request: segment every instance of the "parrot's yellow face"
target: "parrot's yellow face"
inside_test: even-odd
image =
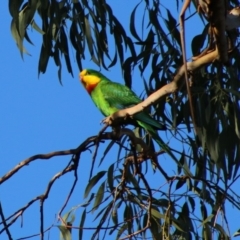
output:
[[[88,92],[90,94],[100,81],[101,80],[100,77],[97,76],[93,74],[87,70],[86,69],[82,71],[81,71],[79,75],[80,80],[85,88]]]

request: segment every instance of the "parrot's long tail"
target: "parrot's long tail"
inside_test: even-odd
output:
[[[161,138],[158,133],[153,127],[148,124],[138,121],[138,124],[146,130],[157,143],[162,150],[166,152],[169,156],[173,158],[173,160],[177,161],[178,162],[177,158],[176,157],[172,152],[170,148]]]

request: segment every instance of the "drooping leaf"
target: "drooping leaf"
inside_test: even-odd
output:
[[[92,57],[94,55],[93,48],[93,43],[91,31],[91,27],[87,17],[89,16],[85,16],[84,20],[85,24],[85,35],[87,42],[87,46],[88,44],[89,51]]]
[[[23,38],[21,38],[17,29],[16,24],[14,20],[12,20],[11,25],[11,32],[14,39],[15,40],[18,47],[20,51],[21,55],[22,57],[24,52],[25,53],[29,54],[23,45]]]
[[[233,235],[233,237],[235,237],[240,236],[240,229],[238,229]]]
[[[98,172],[97,175],[94,176],[89,182],[85,190],[84,197],[85,198],[86,198],[92,189],[98,182],[106,173],[106,171],[100,171],[102,172]]]
[[[79,226],[79,235],[78,233],[79,240],[82,240],[83,234],[83,230],[85,229],[83,229],[86,217],[86,210],[85,208],[82,214],[81,220]]]
[[[149,32],[147,37],[145,41],[145,47],[144,52],[145,50],[146,54],[143,59],[141,70],[142,74],[143,73],[147,66],[149,62],[151,56],[153,45],[154,47],[154,34],[152,30],[152,28]]]
[[[65,31],[63,27],[61,27],[60,32],[61,49],[64,55],[65,60],[68,71],[73,77],[73,74],[70,60],[68,46],[68,42],[67,37]]]
[[[192,209],[192,212],[194,212],[195,208],[195,204],[194,197],[193,199],[190,195],[188,198],[188,200]]]
[[[138,4],[137,4],[135,8],[133,10],[130,17],[130,31],[133,36],[134,37],[140,42],[142,41],[140,37],[138,36],[135,26],[135,17],[136,11],[140,3]]]
[[[168,21],[166,21],[166,24],[168,29],[174,40],[178,43],[179,47],[181,46],[180,35],[180,34],[177,27],[177,23],[176,19],[172,16],[171,12],[168,8],[167,11]]]
[[[107,155],[108,153],[114,145],[115,141],[113,140],[111,141],[110,142],[104,151],[103,156],[100,160],[98,167],[99,166],[100,166],[104,159]]]
[[[42,44],[42,48],[41,49],[39,61],[38,68],[38,74],[43,73],[45,73],[47,68],[49,57],[50,59],[50,50],[46,45]]]
[[[18,16],[18,14],[21,4],[22,6],[23,0],[9,0],[9,11],[11,15],[13,18],[14,19],[16,19]]]
[[[114,189],[114,164],[115,163],[111,164],[108,170],[107,176],[108,186],[110,189],[110,191],[113,191]]]
[[[182,179],[181,179],[180,178],[176,185],[176,190],[180,189],[184,184],[185,186],[186,180]]]
[[[151,218],[150,230],[152,235],[153,240],[154,239],[158,239],[160,232],[160,224],[153,218]]]
[[[120,228],[117,234],[116,239],[116,240],[120,239],[121,235],[127,230],[128,226],[127,224],[123,224]]]
[[[92,212],[93,212],[98,209],[98,208],[102,202],[104,196],[105,182],[103,182],[100,186],[97,192],[95,197],[95,201],[94,203]]]
[[[112,220],[115,226],[116,225],[117,227],[118,223],[118,213],[117,208],[114,208],[112,212]]]
[[[157,208],[155,209],[156,208],[152,208],[151,211],[152,216],[155,218],[160,219],[158,220],[163,219],[166,217],[165,215],[160,213]]]
[[[70,240],[72,239],[70,230],[66,227],[61,225],[60,226],[56,226],[59,228],[60,232],[60,239],[63,240]]]

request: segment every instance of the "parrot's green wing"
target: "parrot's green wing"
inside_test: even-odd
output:
[[[127,87],[118,83],[106,81],[102,84],[101,85],[101,90],[104,94],[104,98],[109,105],[114,111],[123,109],[134,106],[141,102],[140,98],[132,91]],[[153,131],[157,129],[160,130],[166,130],[165,126],[160,123],[154,119],[148,114],[147,113],[142,111],[134,115],[133,117],[139,124],[141,126],[147,130],[148,132],[148,125]]]
[[[141,102],[141,101],[133,91],[132,91],[127,87],[115,82],[105,81],[100,83],[101,85],[101,90],[104,94],[104,97],[109,104],[114,107],[120,110],[137,104]]]

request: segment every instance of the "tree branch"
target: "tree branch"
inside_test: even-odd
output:
[[[183,79],[185,71],[185,68],[183,64],[178,71],[173,79],[173,81],[165,85],[161,88],[152,94],[146,99],[140,103],[130,108],[120,110],[114,113],[103,120],[104,123],[108,125],[112,125],[121,118],[125,118],[130,117],[137,113],[142,111],[149,106],[155,103],[165,96],[173,93],[179,91],[183,83]],[[218,51],[216,48],[216,50],[209,53],[200,58],[195,61],[191,62],[187,62],[187,69],[190,73],[191,72],[207,64],[211,63],[217,59],[218,55]]]

